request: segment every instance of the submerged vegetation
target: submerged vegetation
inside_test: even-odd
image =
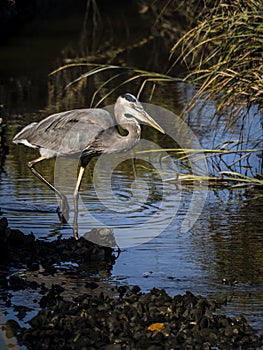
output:
[[[252,155],[262,159],[262,123],[261,119],[263,103],[263,0],[234,0],[181,1],[169,0],[165,2],[143,0],[138,7],[138,13],[149,22],[149,30],[128,45],[117,44],[114,39],[104,40],[104,48],[94,45],[81,57],[66,58],[63,65],[51,73],[51,95],[72,97],[81,90],[89,88],[91,80],[96,92],[89,94],[91,105],[95,106],[108,101],[108,96],[115,95],[125,87],[132,85],[138,96],[143,95],[143,99],[151,101],[158,92],[166,84],[176,84],[180,82],[194,85],[194,92],[180,116],[188,120],[188,116],[192,109],[200,113],[209,103],[213,104],[210,123],[215,129],[215,135],[220,124],[224,123],[224,132],[231,132],[234,125],[240,129],[240,138],[214,144],[211,150],[201,150],[202,156],[212,163],[211,179],[226,179],[246,185],[263,186],[262,167],[253,171],[249,161]],[[86,27],[96,32],[92,37],[95,41],[101,19],[95,1],[87,1]],[[134,67],[123,57],[142,47],[148,47],[151,52],[143,63],[136,62]],[[176,152],[180,161],[190,154],[200,158],[200,151],[187,149]],[[167,64],[158,65],[152,56],[159,55],[161,51],[166,58]],[[258,118],[259,129],[256,134],[251,129],[251,118]],[[229,164],[223,157],[227,154],[236,154]],[[65,86],[62,92],[58,90],[61,85]],[[159,51],[154,50],[155,44]]]

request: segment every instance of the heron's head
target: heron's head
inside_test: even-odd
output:
[[[115,115],[117,116],[118,112],[116,111],[121,111],[120,115],[121,115],[122,122],[128,122],[130,118],[131,119],[136,119],[140,122],[149,125],[162,133],[166,133],[165,132],[162,128],[145,110],[142,105],[138,100],[136,97],[129,93],[127,93],[118,97],[118,98],[115,105]]]

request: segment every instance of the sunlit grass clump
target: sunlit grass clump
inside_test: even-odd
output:
[[[252,0],[242,1],[241,0],[231,1],[218,0],[216,1],[208,1],[207,7],[204,8],[196,25],[182,36],[180,40],[174,45],[171,51],[171,59],[174,61],[173,65],[183,61],[189,69],[189,73],[184,79],[198,85],[199,89],[196,98],[213,99],[217,104],[217,113],[219,113],[227,107],[235,111],[240,111],[244,106],[249,108],[252,104],[262,107],[263,103],[263,0],[256,1]],[[180,53],[177,57],[178,49]]]

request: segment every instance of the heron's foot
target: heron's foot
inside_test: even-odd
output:
[[[79,238],[78,234],[78,230],[76,229],[73,230],[75,240],[78,240]]]
[[[62,212],[60,208],[61,207],[57,207],[57,211],[56,209],[61,225],[62,224],[68,223],[67,222],[69,218],[69,215],[64,215],[66,214]]]
[[[69,218],[69,206],[66,198],[62,198],[59,207],[57,208],[57,212],[61,223],[67,223],[67,222]]]

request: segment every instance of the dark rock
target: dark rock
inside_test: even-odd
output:
[[[24,280],[24,279],[16,275],[13,275],[9,277],[8,281],[9,289],[15,291],[19,290],[23,290],[27,288],[37,289],[38,288],[38,284],[37,282]]]
[[[18,319],[22,319],[21,320],[25,317],[27,312],[31,311],[32,309],[26,306],[20,305],[16,305],[14,306],[14,310],[15,312],[16,310]]]
[[[121,348],[122,348],[120,344],[109,344],[111,345],[107,345],[105,348],[105,350],[121,350]]]
[[[3,216],[0,220],[0,235],[3,235],[5,233],[6,229],[8,226],[8,220],[4,217]]]
[[[97,283],[93,282],[86,282],[85,285],[86,288],[95,289],[99,287],[99,285]]]
[[[18,230],[9,229],[7,220],[1,219],[0,224],[0,238],[1,266],[0,273],[1,287],[5,289],[1,294],[2,300],[10,306],[12,297],[9,291],[23,290],[27,289],[37,291],[41,298],[39,303],[41,308],[37,315],[30,320],[28,329],[21,329],[15,320],[8,320],[6,327],[10,333],[17,336],[20,345],[26,346],[29,350],[34,349],[78,350],[93,349],[121,350],[136,349],[144,350],[189,349],[222,349],[245,348],[254,349],[262,344],[262,337],[258,336],[242,316],[235,318],[215,314],[215,310],[218,306],[215,302],[211,302],[201,296],[195,296],[192,292],[187,292],[183,295],[170,296],[163,290],[154,288],[148,293],[143,293],[138,286],[131,287],[123,286],[111,290],[110,295],[100,292],[99,283],[91,281],[87,282],[81,292],[76,298],[68,300],[66,296],[68,289],[67,282],[62,285],[54,284],[49,288],[41,281],[30,282],[22,275],[11,273],[20,269],[27,270],[30,276],[56,275],[56,273],[81,279],[89,274],[96,275],[110,271],[116,259],[111,248],[99,246],[85,239],[58,239],[49,243],[35,239],[34,235],[25,235]],[[14,310],[20,319],[30,310],[21,306],[15,306]]]
[[[169,297],[164,290],[153,289],[150,293],[143,294],[138,287],[128,288],[118,288],[121,297],[107,297],[102,293],[96,296],[87,294],[80,296],[73,301],[65,301],[60,295],[60,291],[53,286],[47,295],[54,302],[49,304],[49,310],[40,311],[38,315],[30,321],[31,328],[22,330],[20,339],[29,349],[33,349],[44,344],[52,344],[53,348],[58,349],[68,348],[81,349],[133,349],[217,349],[234,348],[248,345],[252,348],[262,344],[262,339],[253,332],[243,317],[236,319],[218,315],[206,311],[213,307],[205,298],[196,296],[189,292],[182,296]],[[161,320],[162,327],[148,327]],[[193,317],[197,314],[193,311],[196,306],[198,313],[197,322]]]
[[[11,338],[15,336],[21,329],[21,328],[17,321],[13,320],[7,320],[5,324],[6,337],[9,338]]]
[[[115,261],[112,248],[99,246],[82,238],[77,241],[73,238],[67,239],[57,239],[56,241],[48,242],[36,240],[33,234],[25,235],[19,230],[13,230],[8,227],[8,222],[6,218],[2,218],[0,221],[0,263],[6,263],[8,261],[9,265],[18,268],[24,267],[25,265],[32,271],[37,271],[40,264],[43,266],[47,275],[54,274],[58,269],[54,266],[64,261],[71,261],[82,265],[84,269],[88,269],[91,267],[98,271],[101,269],[111,269],[112,265]]]
[[[40,301],[40,305],[42,308],[46,308],[47,306],[51,307],[50,306],[56,305],[59,300],[63,300],[62,299],[60,295],[64,290],[64,288],[58,285],[52,285],[51,289],[48,291],[47,295],[43,296]]]

